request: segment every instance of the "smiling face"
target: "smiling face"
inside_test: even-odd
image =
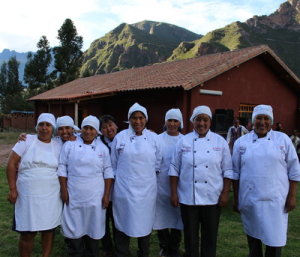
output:
[[[211,126],[211,121],[210,117],[206,114],[200,114],[194,118],[193,123],[195,131],[199,134],[199,137],[205,137]]]
[[[178,131],[180,127],[180,121],[179,121],[175,119],[168,119],[165,124],[167,133],[168,135],[175,136],[179,134],[179,131]]]
[[[267,115],[260,114],[262,115],[256,115],[254,122],[254,128],[255,132],[258,136],[259,138],[264,137],[265,137],[267,133],[271,130],[272,125],[272,121],[270,117]]]
[[[117,125],[112,121],[110,120],[104,123],[102,123],[101,127],[101,131],[103,135],[107,138],[112,141],[117,133]]]
[[[136,111],[131,114],[129,121],[131,126],[134,130],[136,134],[137,135],[141,135],[146,125],[147,121],[144,114],[141,112],[140,111]]]
[[[67,141],[72,137],[73,133],[73,128],[69,126],[62,126],[58,128],[57,132],[58,136],[63,140],[61,141]]]
[[[51,141],[51,139],[53,132],[53,128],[51,124],[47,122],[40,122],[37,127],[37,132],[39,140],[40,140],[47,143]]]
[[[96,137],[97,136],[97,132],[96,129],[91,126],[89,126],[87,125],[82,128],[81,136],[85,144],[91,144]]]

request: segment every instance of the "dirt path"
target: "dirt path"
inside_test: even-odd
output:
[[[15,144],[0,144],[0,166],[5,166],[7,163],[8,157],[11,150],[14,145]]]

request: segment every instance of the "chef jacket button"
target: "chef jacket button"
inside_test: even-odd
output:
[[[207,181],[204,182],[207,183]]]
[[[197,181],[194,182],[197,183]]]
[[[270,140],[270,138],[267,139]]]
[[[198,167],[196,166],[198,165],[194,165],[194,168]]]
[[[210,141],[210,139],[207,139],[207,141]]]
[[[206,152],[209,153],[209,151]]]
[[[208,168],[208,166],[205,167]]]
[[[193,139],[196,141],[197,141],[197,139]]]
[[[78,146],[81,147],[81,145]]]
[[[194,153],[196,153],[196,150],[194,150]]]

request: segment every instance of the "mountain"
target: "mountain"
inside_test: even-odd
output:
[[[189,42],[183,42],[176,48],[168,59],[169,61],[172,60],[184,59],[212,53],[227,51],[262,44],[268,44],[288,66],[300,77],[300,0],[290,0],[281,4],[278,10],[268,16],[255,16],[249,19],[245,22],[234,22],[228,25],[223,28],[217,29],[208,33],[199,39]]]
[[[173,50],[177,47],[180,42],[185,41],[191,41],[197,39],[202,36],[185,29],[171,24],[151,21],[144,21],[134,24],[129,24],[123,23],[102,37],[94,41],[88,50],[84,53],[83,64],[81,70],[81,74],[84,76],[106,73],[130,68],[143,66],[164,61],[171,55]]]
[[[24,72],[25,65],[27,61],[27,56],[29,52],[24,52],[20,53],[13,50],[5,49],[0,53],[0,64],[1,66],[3,62],[8,62],[8,60],[12,57],[16,57],[17,61],[20,63],[19,68],[19,80],[21,81],[23,80]]]

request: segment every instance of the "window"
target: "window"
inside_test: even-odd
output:
[[[251,120],[253,109],[256,105],[252,104],[240,104],[239,111],[239,118],[242,118],[246,120],[247,118],[247,120]]]

